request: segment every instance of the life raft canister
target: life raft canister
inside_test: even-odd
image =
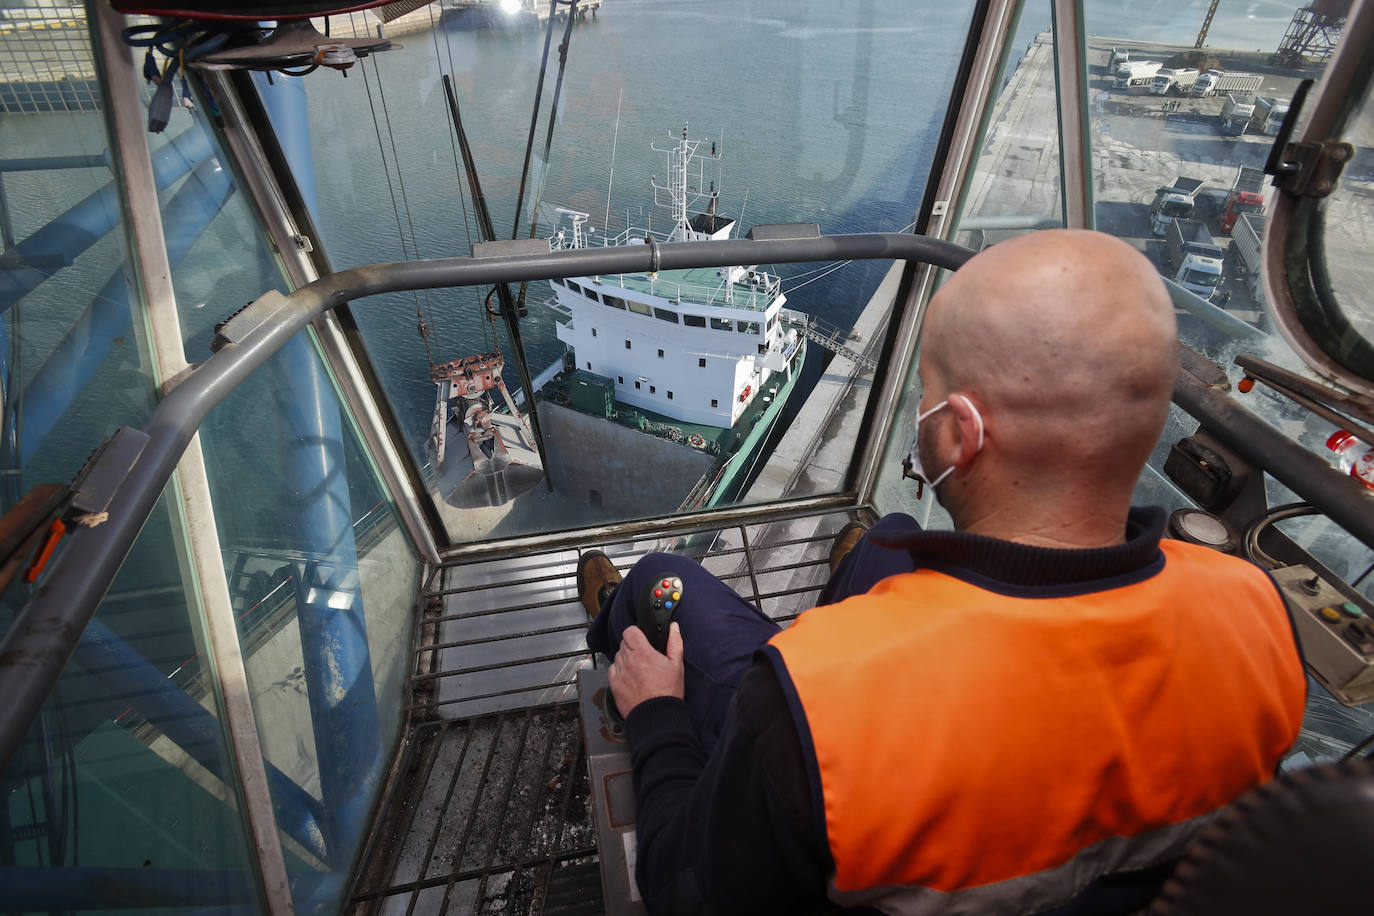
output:
[[[752,390],[752,385],[746,385],[739,397],[739,401],[742,403],[746,401],[750,394]]]

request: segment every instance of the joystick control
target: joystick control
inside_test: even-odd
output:
[[[636,608],[636,624],[646,636],[651,646],[658,652],[665,655],[672,618],[685,598],[682,580],[670,574],[654,576],[641,592]],[[605,708],[608,720],[617,727],[623,727],[623,717],[616,706],[613,695],[608,688],[605,697]]]
[[[682,581],[677,577],[670,574],[656,577],[650,581],[641,594],[637,609],[637,624],[644,633],[655,650],[662,654],[666,654],[670,622],[682,602],[684,594]]]

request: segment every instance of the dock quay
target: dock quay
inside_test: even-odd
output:
[[[1133,59],[1159,61],[1196,50],[1189,46],[1092,36],[1087,40],[1088,117],[1092,140],[1095,227],[1129,242],[1162,268],[1165,242],[1150,231],[1149,210],[1157,190],[1183,175],[1204,181],[1196,215],[1211,227],[1218,244],[1229,250],[1231,237],[1219,229],[1216,220],[1240,167],[1263,168],[1275,137],[1263,133],[1225,134],[1219,121],[1226,94],[1213,97],[1138,94],[1116,87],[1107,66],[1113,48],[1128,49]],[[989,119],[955,241],[977,249],[1023,231],[1062,224],[1053,48],[1048,31],[1032,39],[1022,60],[1004,78],[1004,87]],[[1357,253],[1370,251],[1374,238],[1366,207],[1353,204],[1374,192],[1370,137],[1352,137],[1358,153],[1342,180],[1342,192],[1330,198],[1329,211],[1350,214],[1339,226],[1351,271],[1362,276],[1365,289],[1374,279]],[[1207,49],[1222,70],[1258,74],[1265,79],[1254,94],[1288,101],[1302,77],[1320,75],[1316,69],[1281,69],[1270,64],[1272,52]],[[1248,284],[1238,276],[1228,250],[1228,270],[1215,304],[1252,325],[1266,319]],[[1266,179],[1266,195],[1274,194]]]

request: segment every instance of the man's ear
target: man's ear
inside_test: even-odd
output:
[[[981,448],[986,435],[981,412],[967,395],[952,393],[949,397],[949,408],[956,422],[957,436],[957,455],[953,462],[956,467],[964,467],[971,461]]]

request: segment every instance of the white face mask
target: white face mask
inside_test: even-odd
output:
[[[934,488],[954,471],[955,467],[952,465],[934,479],[929,479],[928,474],[923,467],[919,452],[919,435],[921,422],[948,405],[949,401],[945,400],[926,411],[918,414],[913,442],[908,458],[910,475],[914,476],[920,483]],[[967,398],[960,395],[972,412],[978,426],[978,442],[975,454],[984,446],[984,428],[981,416],[973,402]]]

